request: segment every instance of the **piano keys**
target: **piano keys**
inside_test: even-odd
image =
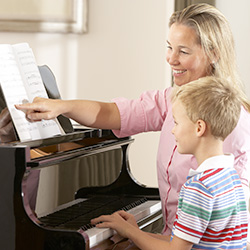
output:
[[[5,196],[5,201],[10,210],[7,214],[0,210],[0,221],[5,222],[5,226],[1,228],[0,238],[3,249],[33,249],[40,250],[75,249],[94,249],[112,236],[115,232],[109,229],[98,229],[89,224],[91,219],[103,214],[109,214],[122,209],[134,214],[141,229],[152,232],[160,232],[162,224],[161,206],[158,189],[146,187],[135,180],[130,171],[128,157],[128,149],[133,140],[129,137],[117,139],[110,130],[86,129],[75,129],[74,131],[62,136],[23,143],[18,142],[0,145],[0,155],[2,162],[0,171],[6,178],[6,183],[1,183],[1,190],[7,186],[9,190]],[[49,182],[39,180],[39,187],[35,211],[32,211],[27,194],[30,188],[27,184],[30,177],[36,171],[40,172],[40,179],[47,170],[55,171],[57,178],[52,180],[52,185],[59,178],[56,188],[48,189],[46,195],[40,190],[46,190]],[[47,209],[44,197],[53,196],[55,192],[56,202]]]
[[[113,230],[107,228],[103,229],[94,227],[90,223],[89,218],[94,218],[103,214],[110,214],[119,210],[124,210],[134,215],[141,229],[143,229],[148,223],[152,223],[161,217],[161,204],[159,200],[151,200],[134,198],[106,196],[102,197],[96,197],[89,200],[81,199],[75,200],[72,204],[71,202],[58,208],[52,213],[38,219],[44,226],[56,229],[62,229],[75,230],[82,233],[90,248],[94,247],[114,234]]]

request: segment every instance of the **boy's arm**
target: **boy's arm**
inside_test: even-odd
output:
[[[167,235],[165,238],[161,237],[162,238],[155,237],[151,234],[144,232],[137,227],[133,222],[132,215],[130,215],[124,211],[119,211],[111,215],[104,215],[92,220],[92,224],[96,224],[96,227],[103,228],[107,227],[116,230],[118,234],[125,238],[128,238],[133,241],[136,246],[143,250],[155,250],[157,247],[157,250],[190,250],[192,247],[192,243],[181,239],[175,236],[170,243]]]
[[[174,236],[172,241],[170,242],[167,240],[165,240],[153,237],[151,235],[136,228],[134,230],[130,230],[129,236],[128,238],[132,240],[137,247],[143,250],[156,250],[154,249],[161,250],[189,250],[193,247],[193,243],[187,241],[177,237],[178,236]]]

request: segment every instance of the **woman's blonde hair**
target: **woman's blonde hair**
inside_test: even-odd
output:
[[[232,85],[230,82],[225,79],[210,76],[208,77],[204,77],[199,79],[183,85],[178,88],[177,87],[175,92],[172,97],[172,102],[179,100],[184,106],[186,110],[187,115],[192,122],[196,122],[200,119],[206,122],[209,127],[210,127],[211,133],[214,137],[219,138],[223,140],[231,133],[236,126],[238,122],[240,116],[241,106],[241,101],[239,93]]]
[[[197,42],[201,45],[209,59],[212,65],[212,75],[223,78],[228,79],[239,92],[243,106],[250,112],[250,103],[247,98],[243,90],[243,85],[239,75],[236,60],[234,41],[231,29],[229,24],[227,20],[223,14],[217,9],[209,4],[202,3],[200,4],[193,4],[182,10],[174,13],[172,15],[169,22],[169,26],[175,23],[185,25],[189,27],[194,29],[197,35]]]

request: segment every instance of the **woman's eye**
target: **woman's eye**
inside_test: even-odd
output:
[[[179,51],[183,54],[184,54],[188,55],[189,53],[185,51]]]

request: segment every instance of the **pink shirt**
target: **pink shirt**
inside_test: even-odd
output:
[[[143,132],[152,131],[161,131],[160,139],[157,158],[157,164],[158,184],[161,198],[164,220],[166,224],[163,233],[168,235],[171,234],[176,212],[179,194],[181,187],[184,183],[189,172],[190,168],[194,169],[198,168],[196,160],[192,155],[182,155],[177,152],[175,140],[171,132],[174,125],[170,96],[172,88],[168,88],[162,91],[148,91],[143,93],[138,100],[130,100],[123,98],[117,98],[113,100],[117,105],[120,112],[121,120],[121,129],[113,132],[119,137],[129,136]],[[228,136],[224,142],[224,153],[232,153],[235,157],[235,168],[240,176],[248,201],[248,179],[249,181],[248,169],[250,169],[250,114],[242,107],[240,119],[234,131]]]

